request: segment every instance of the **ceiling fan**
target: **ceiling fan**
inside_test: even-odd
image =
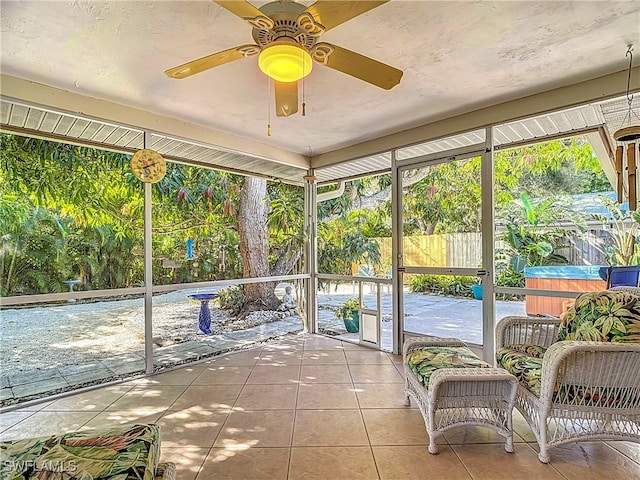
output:
[[[274,80],[276,116],[288,116],[298,111],[298,80],[309,74],[313,67],[313,61],[387,90],[400,83],[403,71],[347,49],[328,43],[318,41],[321,34],[388,1],[319,1],[307,7],[294,1],[279,0],[266,4],[259,9],[246,1],[213,1],[253,26],[252,34],[255,44],[245,44],[203,57],[164,71],[171,78],[181,79],[220,65],[257,54],[260,69]]]

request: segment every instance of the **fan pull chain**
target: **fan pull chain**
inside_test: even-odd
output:
[[[268,102],[267,100],[268,106],[268,116],[267,131],[267,135],[271,137],[271,113],[270,108],[271,88],[271,80],[272,79],[268,78]]]
[[[302,80],[302,116],[306,116],[306,112],[305,93],[305,73],[304,69],[305,65],[303,56],[302,59],[302,71],[303,75]]]

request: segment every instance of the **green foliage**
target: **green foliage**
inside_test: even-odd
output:
[[[575,215],[571,212],[556,198],[548,198],[535,203],[531,200],[529,196],[523,193],[520,204],[515,204],[501,214],[506,221],[506,232],[500,237],[508,246],[496,253],[499,261],[507,261],[511,270],[516,273],[522,273],[525,267],[532,266],[565,264],[569,261],[556,251],[566,246],[562,243],[569,233],[569,229],[553,226],[565,220],[575,224]]]
[[[67,287],[62,282],[70,278],[83,280],[80,289],[124,288],[143,284],[143,222],[144,186],[131,174],[128,155],[5,134],[0,134],[0,228],[0,295],[33,294],[66,291]],[[153,283],[158,284],[237,278],[242,276],[237,217],[239,194],[244,177],[170,162],[164,179],[152,186],[153,218]],[[280,266],[280,274],[289,273],[302,248],[302,230],[303,204],[301,188],[274,183],[269,186],[272,215],[269,222],[271,263]],[[187,259],[186,240],[193,240],[194,260]]]
[[[240,284],[236,286],[232,286],[226,289],[219,291],[220,295],[218,299],[221,308],[228,311],[233,316],[237,316],[241,311],[247,300],[247,298],[244,293],[244,290]]]
[[[446,295],[460,297],[468,297],[472,296],[471,291],[471,286],[478,283],[477,277],[467,276],[433,275],[413,275],[409,281],[409,287],[411,292],[415,292],[430,293],[438,295]]]
[[[610,226],[609,232],[612,238],[612,243],[604,243],[601,247],[606,258],[608,264],[612,266],[624,266],[640,264],[640,248],[638,244],[638,233],[640,229],[640,211],[631,212],[627,209],[622,209],[620,204],[605,196],[599,196],[598,201],[609,211],[609,217],[597,214],[592,215],[592,218]]]
[[[517,272],[503,264],[496,264],[496,286],[506,287],[525,288],[525,282],[524,271],[519,271]],[[522,295],[517,295],[500,293],[496,294],[496,300],[522,300],[526,298]]]
[[[130,172],[128,155],[0,133],[0,294],[8,295],[65,291],[64,280],[75,278],[83,279],[82,289],[111,288],[141,285],[143,281],[142,259],[144,187]],[[154,284],[237,278],[242,276],[237,217],[242,176],[169,162],[166,178],[153,185],[153,230]],[[349,275],[353,264],[368,264],[382,271],[380,248],[374,238],[392,235],[388,193],[366,208],[362,200],[376,197],[390,188],[391,176],[381,175],[347,182],[344,196],[318,205],[319,225],[319,271]],[[480,158],[476,158],[407,171],[404,195],[404,233],[474,232],[480,229]],[[524,190],[537,195],[536,185],[543,185],[542,191],[580,193],[607,182],[587,143],[579,137],[495,153],[496,206],[506,206]],[[270,182],[268,189],[270,268],[287,274],[299,263],[303,242],[302,220],[304,213],[302,188]],[[524,204],[520,219],[509,223],[509,241],[516,254],[509,257],[516,274],[526,265],[563,261],[556,253],[562,240],[545,227],[548,223],[543,205]],[[616,246],[622,256],[610,253],[612,263],[637,261],[635,242],[632,256],[623,252],[623,244]],[[186,258],[186,240],[193,240],[195,259]],[[178,267],[164,268],[165,259]]]
[[[496,192],[496,205],[503,208],[514,198],[518,198],[523,192],[534,198],[545,197],[551,192],[557,195],[569,195],[610,190],[611,186],[588,142],[581,136],[498,151],[494,156]]]
[[[335,311],[335,316],[342,319],[345,318],[352,318],[353,314],[352,311],[359,311],[360,307],[359,299],[354,297],[349,299],[343,304]]]
[[[387,231],[382,225],[381,214],[367,209],[353,211],[344,217],[339,217],[327,222],[322,222],[318,226],[319,271],[326,273],[352,275],[352,264],[367,264],[377,267],[381,267],[381,255],[379,243],[373,238],[378,233]]]
[[[481,194],[480,183],[480,157],[471,159],[428,166],[418,170],[405,172],[403,182],[408,185],[403,197],[404,217],[404,231],[406,235],[460,232],[474,232],[479,231]],[[418,181],[414,180],[423,177]]]

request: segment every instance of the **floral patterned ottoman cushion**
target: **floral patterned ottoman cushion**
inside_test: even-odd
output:
[[[59,480],[81,479],[88,480],[108,479],[113,480],[153,480],[160,455],[160,431],[158,425],[145,425],[121,426],[104,429],[73,432],[55,436],[0,442],[0,478],[10,480],[44,479]]]
[[[407,355],[407,363],[409,367],[416,376],[419,382],[423,384],[425,388],[428,388],[430,376],[438,369],[443,368],[488,368],[492,366],[477,357],[469,348],[460,346],[453,347],[439,346],[429,346],[412,352]]]

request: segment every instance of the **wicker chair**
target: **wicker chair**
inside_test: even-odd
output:
[[[555,341],[561,320],[552,318],[511,316],[504,318],[497,324],[496,349],[518,344],[538,346],[548,348],[543,356],[540,383],[540,394],[536,395],[520,381],[515,405],[532,429],[540,446],[539,460],[544,463],[550,462],[549,449],[566,443],[599,439],[626,440],[640,443],[640,344],[584,341]],[[605,392],[605,398],[595,395],[574,395],[578,388],[582,392]]]

